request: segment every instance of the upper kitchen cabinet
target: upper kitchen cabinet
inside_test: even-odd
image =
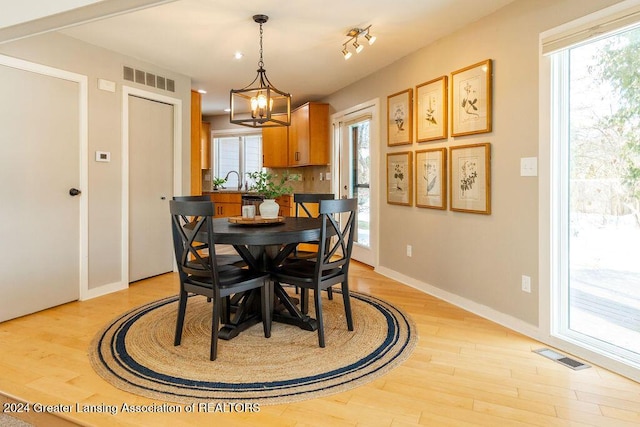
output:
[[[327,165],[329,162],[329,104],[323,103],[309,102],[292,111],[291,116],[291,125],[289,131],[289,139],[288,162],[290,166]]]
[[[289,166],[288,161],[289,127],[287,126],[279,126],[275,127],[262,128],[263,166],[273,168]],[[283,120],[286,120],[286,116],[283,115]]]

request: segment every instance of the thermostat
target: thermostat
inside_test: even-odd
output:
[[[110,162],[110,152],[96,151],[96,153],[95,160],[98,162]]]

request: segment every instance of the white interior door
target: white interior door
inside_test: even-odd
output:
[[[340,198],[358,198],[357,226],[352,255],[353,259],[375,267],[377,263],[377,211],[378,201],[377,186],[374,179],[377,175],[377,152],[375,148],[374,138],[377,133],[376,106],[371,105],[364,107],[356,107],[354,110],[338,114],[334,121],[334,164],[338,166],[339,170],[334,172],[334,176],[338,177],[334,191]]]
[[[81,189],[80,128],[80,83],[73,81],[3,65],[0,60],[0,157],[0,256],[0,286],[2,293],[0,300],[0,321],[6,320],[78,299],[80,291],[81,269],[80,231],[81,227],[80,207],[82,194],[75,196],[70,195],[70,188]]]
[[[168,200],[172,197],[173,188],[174,106],[140,97],[129,95],[129,256],[129,282],[135,281],[165,273],[173,270],[173,254]]]

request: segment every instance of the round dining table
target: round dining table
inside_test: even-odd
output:
[[[229,218],[217,218],[213,219],[214,239],[215,243],[232,245],[247,264],[248,268],[269,272],[280,264],[301,242],[317,241],[320,236],[321,220],[317,218],[297,217],[283,217],[281,221],[267,224],[240,224],[231,222]],[[231,321],[221,328],[219,337],[223,339],[231,339],[244,330],[260,321],[259,304],[260,293],[250,291],[233,296],[232,305],[235,314]],[[317,328],[316,320],[302,313],[297,306],[297,299],[290,297],[281,284],[272,282],[269,291],[273,304],[272,320],[293,325],[314,332]]]

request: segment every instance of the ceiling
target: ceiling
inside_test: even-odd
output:
[[[60,30],[69,36],[140,59],[191,77],[193,89],[203,89],[208,92],[203,97],[203,115],[223,114],[229,103],[229,90],[247,86],[255,78],[259,56],[259,26],[252,19],[253,14],[267,14],[270,20],[263,25],[264,67],[273,85],[279,89],[292,94],[292,104],[296,106],[310,100],[318,100],[376,71],[454,31],[504,6],[514,0],[350,0],[272,0],[268,2],[255,0],[180,0]],[[362,52],[345,61],[340,52],[348,38],[346,34],[352,27],[364,28],[369,25],[377,40],[373,46],[366,45]],[[237,50],[245,55],[240,60],[233,58]]]

